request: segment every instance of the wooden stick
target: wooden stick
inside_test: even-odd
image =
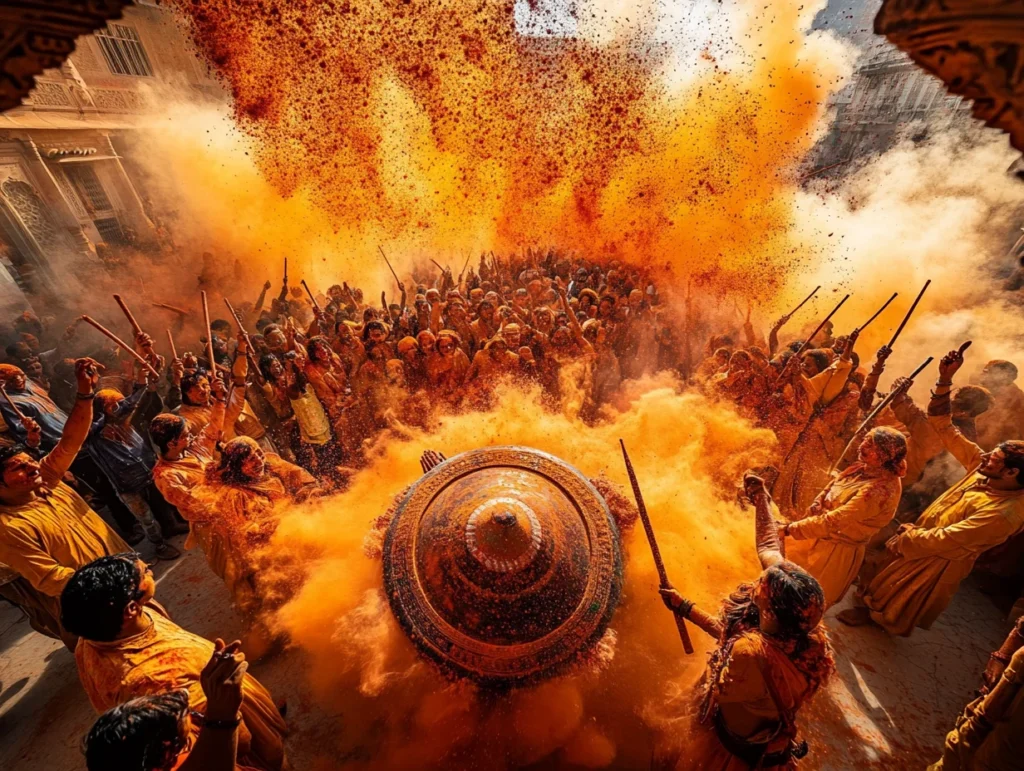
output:
[[[207,296],[205,290],[201,290],[201,295],[206,337],[206,341],[207,352],[211,373],[215,375],[217,364],[214,355]]]
[[[322,310],[321,309],[314,296],[307,284],[304,278],[300,282],[306,291],[314,307],[318,311]]]
[[[790,313],[786,315],[786,318],[790,318],[806,304],[810,300],[812,299],[821,288],[820,284],[800,303]]]
[[[442,273],[446,273],[446,268],[443,267],[437,262],[431,258],[430,260]]]
[[[169,310],[179,314],[179,315],[186,316],[190,315],[190,311],[181,308],[167,303],[153,301],[152,304],[155,307]]]
[[[288,275],[288,259],[286,255],[284,258],[284,268],[283,283],[287,285]]]
[[[380,245],[378,245],[378,248],[387,265],[392,273],[397,283],[401,283],[397,275],[387,257],[384,251]]]
[[[930,278],[925,284],[904,318],[891,340],[888,347],[891,349],[900,335],[906,325],[931,282]]]
[[[225,297],[224,301],[231,317],[240,331],[248,337],[248,333],[245,329],[239,315],[233,307],[229,299]]]
[[[463,267],[459,275],[459,282],[460,284],[467,268],[472,255],[472,250],[471,250]]]
[[[21,421],[25,421],[25,415],[20,410],[13,400],[12,400],[7,391],[1,384],[0,387],[0,391],[9,406]]]
[[[660,587],[665,589],[673,588],[668,578],[652,526],[642,496],[634,470],[622,439],[619,439],[627,471],[636,501],[641,520],[645,530],[659,577]],[[692,654],[694,650],[683,618],[673,612],[677,627],[686,654]]]
[[[861,332],[875,320],[892,302],[898,295],[898,293],[894,293],[876,313],[866,322],[858,328],[858,332]]]
[[[814,331],[803,343],[798,351],[791,357],[790,362],[795,361],[798,363],[802,354],[808,349],[813,339],[824,327],[835,314],[849,298],[848,293],[818,326]],[[784,369],[788,369],[789,362]]]
[[[136,320],[128,307],[119,294],[113,294],[113,297],[127,318],[133,330],[134,335],[138,336],[144,332]]]
[[[167,328],[166,333],[170,348],[172,356],[172,360],[178,359],[176,348],[172,334],[171,330]]]
[[[253,368],[254,376],[259,376],[259,371],[258,364],[255,358],[250,336],[245,328],[239,315],[235,310],[229,300],[225,296],[224,300],[227,307],[232,318],[235,322],[240,333],[244,336],[248,349],[246,354],[250,367]]]
[[[159,378],[159,372],[144,358],[122,340],[109,330],[87,315],[83,315],[81,319],[95,328],[102,334],[107,337],[123,350],[132,356],[155,376]]]
[[[896,389],[893,389],[868,415],[855,432],[841,454],[828,470],[830,475],[837,469],[856,442],[861,438],[872,421],[899,393]],[[933,357],[928,357],[907,379],[912,381],[933,361]],[[969,341],[966,345],[970,345]]]

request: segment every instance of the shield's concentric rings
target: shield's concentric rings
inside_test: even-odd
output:
[[[622,580],[622,563],[618,531],[603,498],[577,469],[550,455],[526,447],[494,447],[464,453],[444,462],[414,484],[399,507],[386,536],[383,559],[384,581],[392,611],[416,647],[450,675],[468,677],[488,686],[518,685],[543,679],[570,666],[602,636],[618,602]]]

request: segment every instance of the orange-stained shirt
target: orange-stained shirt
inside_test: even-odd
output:
[[[61,481],[77,453],[59,443],[39,464],[44,486],[29,503],[18,505],[0,505],[0,561],[27,580],[37,590],[49,596],[59,596],[65,585],[75,571],[100,557],[131,551],[130,547],[105,523],[75,491]]]
[[[214,651],[213,643],[183,629],[159,613],[147,608],[145,612],[152,623],[146,631],[131,637],[111,642],[80,640],[76,652],[78,674],[92,706],[100,714],[130,699],[184,688],[188,691],[191,710],[203,712],[207,701],[200,684],[200,675]],[[250,763],[259,757],[258,767],[277,771],[283,764],[283,738],[286,726],[266,689],[247,673],[243,682],[242,724],[240,728],[238,756]]]

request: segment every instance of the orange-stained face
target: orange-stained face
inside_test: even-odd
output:
[[[3,467],[2,478],[4,486],[14,493],[36,490],[42,485],[42,480],[39,463],[25,453],[20,453],[7,460]]]
[[[254,445],[250,453],[241,464],[241,471],[248,477],[252,479],[258,479],[262,477],[265,469],[265,453],[258,445]]]

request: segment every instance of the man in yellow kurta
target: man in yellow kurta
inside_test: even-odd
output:
[[[213,514],[210,523],[210,539],[223,555],[225,581],[235,607],[247,628],[246,648],[257,659],[282,639],[268,625],[268,616],[290,599],[304,572],[303,566],[285,554],[266,554],[264,550],[277,528],[283,508],[325,492],[306,470],[285,461],[273,453],[266,453],[249,437],[237,437],[224,445],[219,463],[207,465],[205,481],[194,489],[193,494],[197,502]]]
[[[233,425],[244,402],[244,389],[236,387],[231,397],[231,405],[225,405],[226,393],[221,380],[214,380],[209,421],[196,436],[193,432],[190,422],[179,415],[164,413],[154,417],[150,424],[150,435],[160,455],[153,471],[154,483],[165,499],[174,506],[190,525],[190,533],[186,548],[199,545],[214,573],[221,579],[225,577],[226,559],[218,540],[212,537],[212,511],[195,497],[193,490],[204,481],[206,465],[214,459],[214,448],[222,433],[224,425]]]
[[[818,495],[807,517],[784,526],[781,533],[795,540],[787,544],[787,557],[810,573],[821,585],[828,606],[839,603],[855,579],[863,562],[867,545],[875,534],[890,522],[896,511],[901,495],[901,477],[906,465],[907,444],[903,435],[894,429],[881,427],[871,431],[858,448],[858,461],[845,470]]]
[[[950,393],[953,376],[964,362],[960,351],[952,351],[940,362],[940,376],[928,409],[929,421],[942,438],[946,448],[968,471],[967,475],[933,502],[912,526],[904,526],[886,545],[896,558],[879,572],[866,589],[862,598],[867,608],[856,608],[840,613],[839,620],[854,625],[874,621],[892,634],[909,636],[915,627],[928,628],[946,607],[980,555],[1024,530],[1024,441],[1006,441],[988,453],[964,437],[951,421]]]
[[[203,713],[207,703],[199,679],[214,650],[214,644],[179,627],[163,615],[158,606],[151,605],[156,588],[152,573],[145,564],[129,555],[116,555],[98,560],[79,570],[68,582],[62,595],[62,620],[66,628],[81,637],[75,654],[79,676],[94,709],[100,714],[132,698],[169,692],[183,688],[188,690],[190,709]],[[286,767],[283,738],[287,728],[268,691],[248,673],[243,680],[242,721],[238,751],[239,762],[266,771],[279,771]]]
[[[1021,768],[1021,759],[1024,755],[1024,654],[1024,617],[1021,617],[1000,648],[992,654],[985,671],[983,695],[967,705],[956,721],[954,729],[947,735],[942,757],[938,762],[928,767],[928,771],[1016,771]]]
[[[61,632],[59,597],[65,584],[77,569],[102,556],[130,551],[128,545],[62,480],[87,437],[92,421],[94,389],[99,377],[97,363],[90,359],[80,359],[74,364],[79,393],[59,441],[52,451],[37,463],[20,445],[4,448],[0,453],[0,561],[27,583],[38,596],[38,612],[46,617],[42,627],[57,632],[68,645],[72,639]]]

